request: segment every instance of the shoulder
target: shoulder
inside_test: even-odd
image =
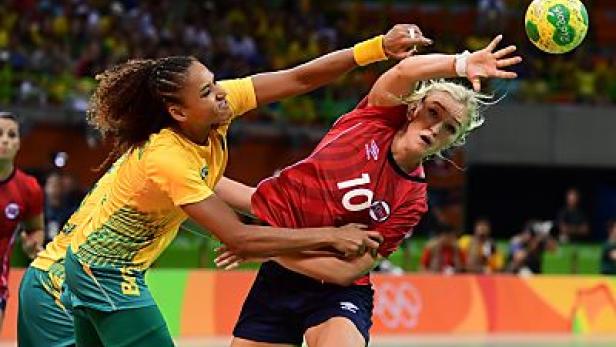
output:
[[[15,171],[13,178],[12,178],[17,184],[25,186],[28,190],[33,191],[40,191],[41,189],[39,184],[37,180],[34,176],[28,174],[16,168]]]
[[[159,132],[150,136],[149,140],[139,148],[135,149],[145,157],[151,158],[152,157],[163,157],[167,160],[172,161],[175,159],[181,158],[192,153],[191,146],[196,146],[183,138],[171,129],[165,128]]]
[[[137,153],[134,154],[137,160],[143,160],[146,172],[151,173],[156,172],[170,174],[178,174],[186,168],[192,167],[195,162],[199,161],[199,155],[196,149],[196,145],[169,129],[164,129],[158,133],[151,136],[148,142],[141,147],[136,149]]]
[[[362,120],[381,124],[386,126],[398,128],[406,121],[407,107],[406,105],[391,106],[377,106],[369,105],[366,97],[359,102],[355,108],[337,120],[334,124],[335,126],[350,120]]]

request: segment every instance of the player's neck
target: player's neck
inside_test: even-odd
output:
[[[421,157],[412,154],[410,149],[404,146],[404,142],[394,140],[391,147],[392,154],[393,158],[396,163],[404,172],[409,173],[415,170],[421,163]]]
[[[0,181],[2,181],[6,179],[12,174],[14,169],[14,165],[12,161],[8,160],[0,160]]]
[[[193,130],[195,129],[175,127],[175,131],[183,137],[196,144],[200,146],[208,145],[209,135],[211,128],[209,125],[205,131],[202,129],[198,131]]]

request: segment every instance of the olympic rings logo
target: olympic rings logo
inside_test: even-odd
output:
[[[379,283],[375,290],[375,302],[374,315],[380,319],[386,327],[390,329],[405,328],[409,329],[414,327],[418,324],[420,315],[422,308],[422,301],[420,293],[414,286],[407,282],[404,282],[397,285],[390,282]]]

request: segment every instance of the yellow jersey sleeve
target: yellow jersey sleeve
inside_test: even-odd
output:
[[[204,200],[214,193],[206,184],[202,175],[207,175],[207,166],[203,167],[199,167],[199,160],[194,158],[194,154],[186,150],[180,146],[170,145],[152,146],[147,152],[147,158],[145,158],[147,177],[170,198],[175,206],[179,206]]]
[[[218,82],[227,93],[227,101],[232,109],[234,118],[243,114],[257,107],[257,101],[253,83],[250,77],[248,77],[239,79],[225,80]]]

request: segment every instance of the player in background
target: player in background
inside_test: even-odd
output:
[[[494,52],[502,37],[498,36],[485,48],[476,52],[453,55],[432,54],[416,56],[405,59],[379,77],[366,98],[353,110],[337,121],[309,157],[281,171],[279,176],[264,180],[258,186],[250,201],[246,196],[252,192],[248,187],[240,190],[245,196],[235,195],[236,205],[251,210],[258,217],[273,226],[296,228],[355,222],[365,224],[381,233],[384,239],[377,253],[369,252],[350,261],[330,256],[303,254],[279,256],[263,264],[245,302],[234,330],[233,347],[282,346],[300,345],[304,336],[309,347],[337,346],[363,346],[368,344],[373,305],[373,292],[368,275],[378,258],[389,256],[418,222],[427,209],[426,186],[422,161],[452,146],[462,145],[468,133],[483,123],[480,107],[488,96],[480,94],[480,77],[515,78],[517,74],[500,69],[519,63],[521,58],[512,56],[515,45]],[[242,258],[229,251],[225,251],[215,260],[220,267],[233,268]],[[435,79],[448,78],[457,76],[468,78],[475,90],[453,83]]]
[[[22,222],[24,230],[19,233],[23,248],[27,255],[33,258],[42,247],[44,238],[43,205],[43,194],[41,188],[34,177],[26,174],[13,165],[15,157],[20,147],[20,129],[16,116],[8,112],[0,112],[0,256],[2,257],[0,275],[0,330],[2,325],[8,294],[9,261],[16,232]]]
[[[117,166],[125,158],[121,156],[99,180],[85,197],[80,205],[53,240],[46,245],[45,249],[38,253],[24,274],[19,288],[18,335],[18,345],[23,347],[38,346],[75,346],[75,340],[72,314],[60,300],[63,282],[65,277],[64,264],[64,258],[74,229],[77,225],[85,222],[92,211],[96,209],[101,202],[106,188],[114,179]]]
[[[64,261],[66,286],[62,299],[73,307],[76,346],[172,346],[173,342],[163,319],[144,281],[144,273],[173,239],[181,222],[190,217],[238,253],[245,256],[258,255],[271,256],[311,249],[331,248],[347,256],[361,256],[369,249],[378,248],[381,234],[352,225],[340,228],[328,227],[308,228],[296,233],[289,229],[244,225],[226,204],[214,194],[214,188],[222,176],[227,160],[226,134],[231,121],[236,117],[258,106],[289,96],[304,93],[330,82],[353,67],[385,59],[387,54],[403,58],[414,46],[429,43],[424,38],[408,38],[409,26],[399,26],[378,37],[359,44],[353,48],[334,52],[292,69],[216,83],[213,74],[202,64],[192,57],[171,57],[154,60],[135,60],[110,68],[98,77],[100,83],[92,97],[89,109],[89,120],[105,135],[112,138],[115,145],[106,162],[111,162],[124,154],[125,158],[115,169],[114,177],[105,188],[97,208],[91,210],[86,219],[74,227]]]

